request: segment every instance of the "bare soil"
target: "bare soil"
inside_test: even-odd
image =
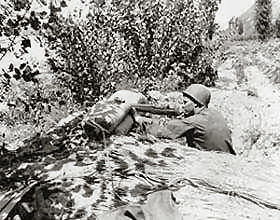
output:
[[[233,45],[229,48],[231,55],[218,69],[219,77],[217,84],[217,88],[212,89],[212,104],[220,110],[221,110],[231,126],[233,142],[236,149],[241,155],[254,159],[273,159],[277,160],[279,157],[280,132],[279,134],[280,122],[280,115],[279,111],[280,107],[280,94],[279,85],[272,82],[267,75],[267,71],[263,66],[271,66],[272,59],[267,58],[268,53],[266,47],[253,42],[245,42]],[[256,54],[256,47],[258,49]]]

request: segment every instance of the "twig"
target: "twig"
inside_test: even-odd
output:
[[[187,181],[192,187],[199,188],[203,187],[207,190],[212,191],[218,193],[241,198],[253,203],[261,207],[265,207],[271,209],[280,210],[280,206],[276,204],[273,204],[269,202],[263,200],[252,195],[250,195],[246,193],[223,189],[219,187],[215,186],[212,185],[205,181],[205,180],[193,178],[182,178],[182,180]]]
[[[110,134],[110,132],[106,129],[102,127],[102,126],[95,122],[91,121],[87,121],[86,123],[92,126],[96,126],[97,127],[102,131],[102,135],[105,133]],[[105,143],[103,138],[103,140],[105,148],[106,146],[106,140]]]

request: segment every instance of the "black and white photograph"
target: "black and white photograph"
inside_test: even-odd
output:
[[[280,220],[280,0],[0,0],[0,220]]]

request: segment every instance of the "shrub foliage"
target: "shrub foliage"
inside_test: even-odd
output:
[[[83,102],[108,93],[117,88],[116,86],[129,81],[132,85],[141,89],[152,89],[165,78],[171,75],[181,79],[178,86],[174,84],[174,88],[183,87],[195,82],[213,85],[217,73],[212,67],[212,55],[213,49],[209,47],[207,43],[211,38],[215,30],[214,19],[219,0],[208,1],[204,0],[196,1],[192,0],[166,1],[157,0],[153,1],[144,0],[140,1],[128,0],[114,0],[92,3],[94,4],[86,20],[77,23],[70,19],[64,20],[60,19],[58,13],[54,12],[45,26],[51,47],[56,50],[56,55],[50,59],[53,69],[63,80],[66,86],[70,88],[76,100]]]
[[[276,19],[275,24],[275,34],[277,38],[280,38],[280,16]]]
[[[27,53],[25,48],[31,48],[31,36],[35,36],[44,47],[55,78],[59,80],[59,84],[66,89],[77,102],[82,103],[95,100],[123,86],[130,87],[135,87],[143,91],[150,89],[162,89],[166,88],[180,89],[194,82],[213,85],[217,76],[213,64],[213,59],[216,48],[212,39],[217,27],[214,22],[215,14],[221,0],[180,0],[176,1],[170,0],[159,0],[151,1],[145,0],[137,1],[133,0],[91,1],[88,16],[81,19],[77,16],[62,17],[61,11],[67,6],[69,1],[57,1],[55,6],[52,1],[45,1],[43,10],[35,11],[30,0],[20,0],[7,5],[1,18],[0,34],[11,41],[7,47],[1,47],[1,59],[9,52],[13,51],[15,42],[21,41],[22,54],[19,59]],[[11,90],[10,78],[25,84],[26,82],[37,87],[38,81],[36,77],[41,74],[41,70],[27,59],[19,66],[12,64],[10,69],[0,76],[7,81]]]
[[[243,23],[240,19],[239,21],[238,24],[238,34],[241,35],[244,33],[244,28]]]
[[[255,7],[256,13],[255,22],[255,26],[258,36],[259,39],[262,40],[266,40],[271,34],[271,6],[272,8],[271,0],[256,0],[256,9]]]
[[[86,11],[78,11],[68,16],[64,15],[70,0],[47,0],[41,1],[33,0],[15,0],[0,2],[0,36],[1,40],[0,51],[0,116],[3,122],[0,127],[0,135],[7,143],[33,132],[44,132],[68,114],[88,104],[92,104],[105,95],[121,88],[137,88],[143,92],[150,89],[167,90],[181,89],[191,83],[195,82],[213,85],[216,77],[213,60],[223,41],[221,37],[217,37],[217,25],[213,22],[220,0],[156,0],[152,1],[144,0],[137,1],[133,0],[88,0],[80,1],[89,6],[88,15],[84,17]],[[34,55],[34,49],[38,48],[35,44],[40,45],[40,50],[44,51],[43,57]],[[22,132],[21,124],[26,132]]]

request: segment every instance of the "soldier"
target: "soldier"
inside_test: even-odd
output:
[[[236,155],[232,145],[231,132],[225,120],[221,114],[216,110],[212,108],[208,108],[211,96],[209,89],[203,85],[199,84],[191,84],[183,93],[184,101],[187,105],[191,101],[195,106],[193,115],[189,117],[181,119],[171,120],[167,125],[168,130],[172,131],[169,135],[170,138],[175,138],[186,137],[189,146],[203,150],[220,151],[227,152]]]

